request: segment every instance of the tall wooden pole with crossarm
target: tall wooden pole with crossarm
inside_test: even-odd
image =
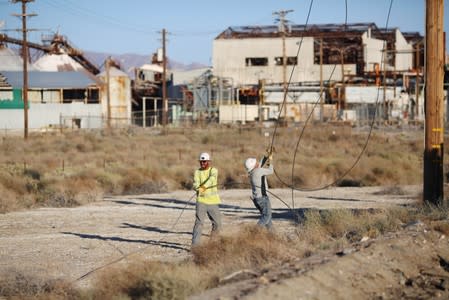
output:
[[[27,28],[27,18],[37,14],[27,14],[26,10],[28,2],[32,2],[35,0],[12,0],[12,3],[16,3],[21,2],[22,6],[22,14],[15,14],[13,15],[22,18],[22,29],[21,29],[23,37],[22,51],[23,65],[23,88],[22,92],[24,105],[24,139],[28,139],[28,126],[29,128],[28,121],[28,59],[29,55],[28,51],[27,36],[28,29]]]
[[[426,59],[425,70],[425,141],[423,181],[423,197],[425,202],[433,205],[440,206],[444,205],[443,179],[444,129],[443,103],[444,101],[443,91],[444,69],[444,54],[445,50],[443,26],[443,12],[444,0],[426,0],[426,8],[425,59]]]

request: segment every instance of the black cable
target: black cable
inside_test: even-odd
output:
[[[270,148],[273,149],[274,143],[274,141],[276,134],[279,122],[281,115],[283,109],[286,104],[286,101],[288,88],[291,82],[293,74],[296,68],[296,64],[294,64],[287,83],[287,88],[285,92],[284,90],[283,100],[279,110],[277,121],[275,122],[275,126],[273,134]],[[310,3],[305,25],[303,32],[302,31],[300,41],[299,43],[297,52],[296,57],[298,57],[301,49],[303,40],[304,38],[304,33],[308,25],[309,18],[310,16],[313,3],[313,0],[311,0]]]
[[[370,129],[367,138],[361,151],[356,159],[349,169],[344,172],[341,176],[332,182],[323,186],[316,188],[299,188],[294,186],[293,181],[295,160],[300,141],[304,133],[306,126],[312,115],[314,109],[318,103],[318,101],[322,95],[321,95],[315,103],[312,110],[309,115],[302,130],[296,145],[294,156],[294,160],[292,166],[292,184],[289,184],[280,178],[279,174],[274,169],[274,174],[281,183],[288,187],[292,189],[292,200],[293,198],[293,190],[304,191],[316,191],[324,189],[334,185],[344,178],[359,162],[367,147],[372,134],[374,125],[376,118],[377,110],[379,103],[379,98],[380,88],[377,92],[376,105],[376,109],[374,112],[373,118],[371,122]],[[391,0],[389,9],[387,17],[386,26],[385,30],[388,31],[388,26],[393,0]],[[274,136],[272,140],[271,149],[274,145]],[[386,54],[383,51],[382,56],[382,61],[384,61],[383,56]],[[337,65],[335,65],[331,75],[332,75]],[[345,0],[346,4],[346,10],[347,8],[347,0]],[[286,98],[284,95],[284,102]],[[345,19],[347,20],[347,15]]]
[[[323,95],[321,91],[320,96],[314,105],[306,120],[305,124],[298,139],[294,154],[294,157],[292,167],[292,185],[286,184],[278,175],[274,170],[275,175],[280,182],[292,189],[292,196],[293,206],[291,207],[279,197],[270,191],[266,191],[282,202],[289,209],[294,213],[293,190],[306,191],[315,191],[327,188],[335,184],[343,178],[357,165],[366,149],[371,136],[379,102],[379,88],[376,102],[376,109],[371,124],[369,133],[361,152],[351,167],[339,178],[332,183],[328,184],[323,187],[311,189],[300,189],[293,186],[294,166],[297,151],[299,147],[299,143],[305,131],[306,126],[312,115],[314,109]],[[114,261],[90,271],[77,279],[75,280],[78,281],[86,277],[96,271],[110,265],[122,260],[131,255],[142,251],[148,248],[150,244],[142,249],[127,254]],[[195,193],[188,201],[175,222],[172,227],[176,226],[180,219],[187,205],[193,198],[197,194]],[[274,140],[279,122],[276,122],[275,130],[274,131],[270,148],[273,149],[274,144]],[[391,0],[385,29],[387,31],[393,0]],[[313,0],[311,0],[305,27],[304,32],[307,27],[311,11]],[[283,108],[286,102],[287,92],[285,91],[282,105],[278,117],[278,121]],[[291,72],[287,86],[287,90],[292,78],[296,64],[294,65]],[[303,32],[298,49],[297,57],[299,54],[304,36]],[[345,0],[346,5],[345,28],[347,24],[347,0]],[[330,77],[331,79],[337,65],[335,65]],[[382,55],[382,62],[385,54],[385,50]],[[243,183],[235,182],[239,185]],[[164,239],[160,239],[158,243],[162,241]]]

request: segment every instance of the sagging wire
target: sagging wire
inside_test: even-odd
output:
[[[296,158],[296,154],[307,124],[310,119],[315,108],[323,95],[323,91],[321,91],[319,98],[314,104],[312,110],[309,114],[306,120],[297,142],[295,149],[292,168],[292,184],[290,185],[284,182],[274,169],[275,175],[280,182],[292,189],[292,208],[278,196],[271,191],[267,190],[268,193],[280,201],[295,215],[293,190],[304,191],[315,191],[325,189],[335,184],[342,179],[358,164],[368,145],[373,129],[376,117],[379,100],[380,88],[377,92],[376,106],[368,135],[362,150],[350,168],[341,176],[333,182],[318,188],[304,189],[306,188],[298,188],[293,185],[294,165]],[[86,273],[74,281],[78,281],[83,279],[95,272],[106,267],[116,263],[132,255],[136,254],[145,250],[152,245],[149,245],[136,251],[131,252],[109,263],[96,268]],[[278,117],[279,119],[286,102],[287,93],[296,65],[294,65],[291,72],[287,86],[287,91],[285,91],[283,100]],[[186,204],[181,210],[180,214],[173,224],[170,230],[173,230],[178,223],[185,209],[192,199],[196,196],[196,191],[190,198]],[[271,152],[273,150],[276,133],[279,122],[277,120],[275,127],[271,143],[269,147]],[[385,30],[387,32],[393,0],[391,0],[386,23]],[[308,21],[310,16],[313,0],[311,0],[305,27],[307,29]],[[302,34],[297,53],[298,57],[304,37],[304,34]],[[345,20],[345,25],[347,25],[347,0],[345,0],[346,7]],[[337,66],[335,65],[329,77],[332,78],[334,72]],[[247,183],[235,182],[235,184],[243,184],[248,185]],[[382,62],[385,54],[385,50],[382,54]],[[159,243],[163,241],[162,238],[155,243]]]
[[[278,116],[273,133],[271,144],[268,149],[270,149],[267,151],[273,151],[274,147],[274,142],[276,135],[277,130],[282,112],[284,109],[284,107],[286,111],[286,102],[288,90],[289,86],[290,86],[293,75],[294,72],[296,68],[296,64],[294,64],[290,73],[289,80],[288,80],[286,89],[284,89],[283,101],[280,107]],[[301,33],[301,37],[299,42],[298,49],[296,55],[296,57],[298,57],[301,49],[304,38],[304,33],[307,28],[312,9],[313,4],[314,0],[311,0],[309,6],[308,12],[303,32]],[[280,180],[284,185],[289,186],[289,185]],[[277,178],[279,176],[274,172]],[[293,186],[293,181],[292,184]],[[294,203],[293,206],[294,208]]]
[[[315,188],[301,188],[295,187],[293,182],[294,176],[294,168],[296,159],[296,155],[298,150],[300,141],[305,131],[305,129],[312,115],[314,110],[322,96],[323,96],[321,91],[320,96],[314,104],[312,110],[309,114],[306,120],[303,128],[298,139],[295,149],[292,167],[292,184],[289,184],[282,180],[278,173],[274,169],[274,174],[281,183],[288,187],[292,189],[292,206],[294,210],[294,198],[293,191],[316,191],[328,188],[334,185],[340,181],[358,164],[366,150],[370,139],[371,138],[379,104],[380,94],[380,87],[377,91],[376,106],[367,137],[361,151],[354,162],[349,169],[344,172],[341,176],[332,182],[323,186]],[[388,29],[389,21],[392,7],[393,3],[393,0],[391,0],[389,8],[386,22],[385,31],[389,30]],[[274,146],[274,140],[278,122],[276,122],[276,125],[270,147],[272,150]],[[345,0],[346,5],[346,9],[345,26],[347,23],[347,0]],[[335,65],[331,74],[330,77],[331,79],[337,66]],[[385,51],[383,51],[381,60],[384,62]],[[285,104],[286,100],[286,95],[284,95],[284,99],[283,103],[281,107]],[[290,84],[290,79],[292,78],[293,70],[290,77],[288,84]]]
[[[279,113],[277,118],[277,122],[275,122],[275,127],[273,133],[271,144],[269,148],[273,149],[275,139],[277,130],[279,123],[280,118],[285,105],[286,105],[286,101],[288,88],[291,82],[293,74],[296,68],[296,64],[294,64],[287,83],[287,88],[285,92],[284,90],[283,100],[279,110]],[[304,37],[304,32],[307,27],[311,12],[313,3],[313,0],[311,0],[310,3],[307,16],[305,25],[304,30],[301,35],[300,41],[299,43],[297,52],[296,57],[298,57],[301,49]]]

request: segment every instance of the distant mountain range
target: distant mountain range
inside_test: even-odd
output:
[[[84,54],[87,59],[101,70],[104,70],[104,63],[106,59],[110,56],[114,61],[120,65],[121,70],[127,73],[132,78],[134,78],[134,69],[143,65],[151,63],[151,55],[142,55],[129,53],[125,54],[113,54],[101,52],[83,51]],[[186,64],[172,60],[168,59],[167,67],[171,70],[185,71],[207,67],[209,66],[199,63],[194,63]],[[32,62],[33,62],[38,58],[45,54],[38,50],[31,48],[30,50],[30,54]],[[16,47],[10,47],[17,55],[20,55],[20,48]]]
[[[134,68],[139,67],[145,64],[151,64],[151,55],[145,55],[133,54],[129,53],[116,55],[112,54],[96,52],[84,51],[84,56],[101,69],[103,69],[105,60],[110,56],[115,62],[119,64],[122,70],[127,73],[132,77],[134,77]],[[199,63],[195,63],[185,64],[175,61],[169,59],[167,66],[169,69],[176,70],[189,70],[207,67],[206,65]]]

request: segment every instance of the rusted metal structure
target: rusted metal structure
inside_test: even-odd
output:
[[[387,109],[389,104],[397,101],[402,87],[418,101],[420,88],[408,88],[419,84],[423,63],[423,37],[417,32],[402,32],[397,28],[380,28],[374,23],[352,23],[342,24],[289,25],[287,30],[280,30],[277,25],[229,27],[215,38],[213,48],[213,69],[216,76],[233,78],[237,88],[239,103],[246,105],[262,105],[269,110],[269,116],[274,114],[288,118],[302,119],[290,114],[297,106],[320,101],[319,118],[323,119],[327,104],[333,105],[339,119],[343,113],[355,115],[355,110],[359,104],[372,107],[373,98],[379,98],[386,111],[381,114],[386,118],[389,113]],[[382,90],[379,97],[370,94],[369,99],[350,104],[346,100],[346,89],[354,86],[359,89],[370,86]],[[281,87],[286,85],[285,68],[289,76],[288,92],[282,91]],[[280,114],[276,106],[285,101],[284,113]],[[262,104],[259,98],[260,94],[267,95]],[[262,92],[258,83],[262,80],[265,82]],[[416,104],[416,115],[420,115]],[[357,90],[358,94],[366,92]]]
[[[48,44],[46,45],[36,44],[38,43],[27,42],[28,47],[42,51],[45,53],[53,54],[57,54],[66,53],[73,59],[85,68],[86,70],[95,75],[99,74],[100,72],[99,68],[96,66],[85,57],[83,51],[75,48],[70,44],[66,37],[58,34],[56,34],[47,37]],[[19,39],[12,38],[4,34],[0,34],[0,44],[4,44],[9,43],[11,44],[22,45],[23,41]]]
[[[314,63],[320,64],[320,46],[322,43],[322,64],[356,64],[356,73],[352,77],[368,76],[375,75],[375,68],[367,68],[364,58],[363,34],[369,33],[370,37],[376,39],[381,40],[386,42],[387,64],[394,65],[397,52],[395,48],[396,38],[396,28],[378,28],[375,23],[353,23],[349,24],[331,24],[305,25],[290,25],[288,30],[285,35],[290,38],[301,38],[312,37],[317,41],[314,45]],[[215,40],[226,39],[235,39],[239,40],[251,38],[281,38],[283,34],[279,31],[277,26],[242,26],[238,27],[229,27],[217,36]],[[414,48],[420,50],[413,54],[414,68],[423,66],[423,51],[418,48],[423,41],[423,37],[417,32],[405,32],[401,34]],[[388,72],[387,76],[393,76],[392,72]]]

